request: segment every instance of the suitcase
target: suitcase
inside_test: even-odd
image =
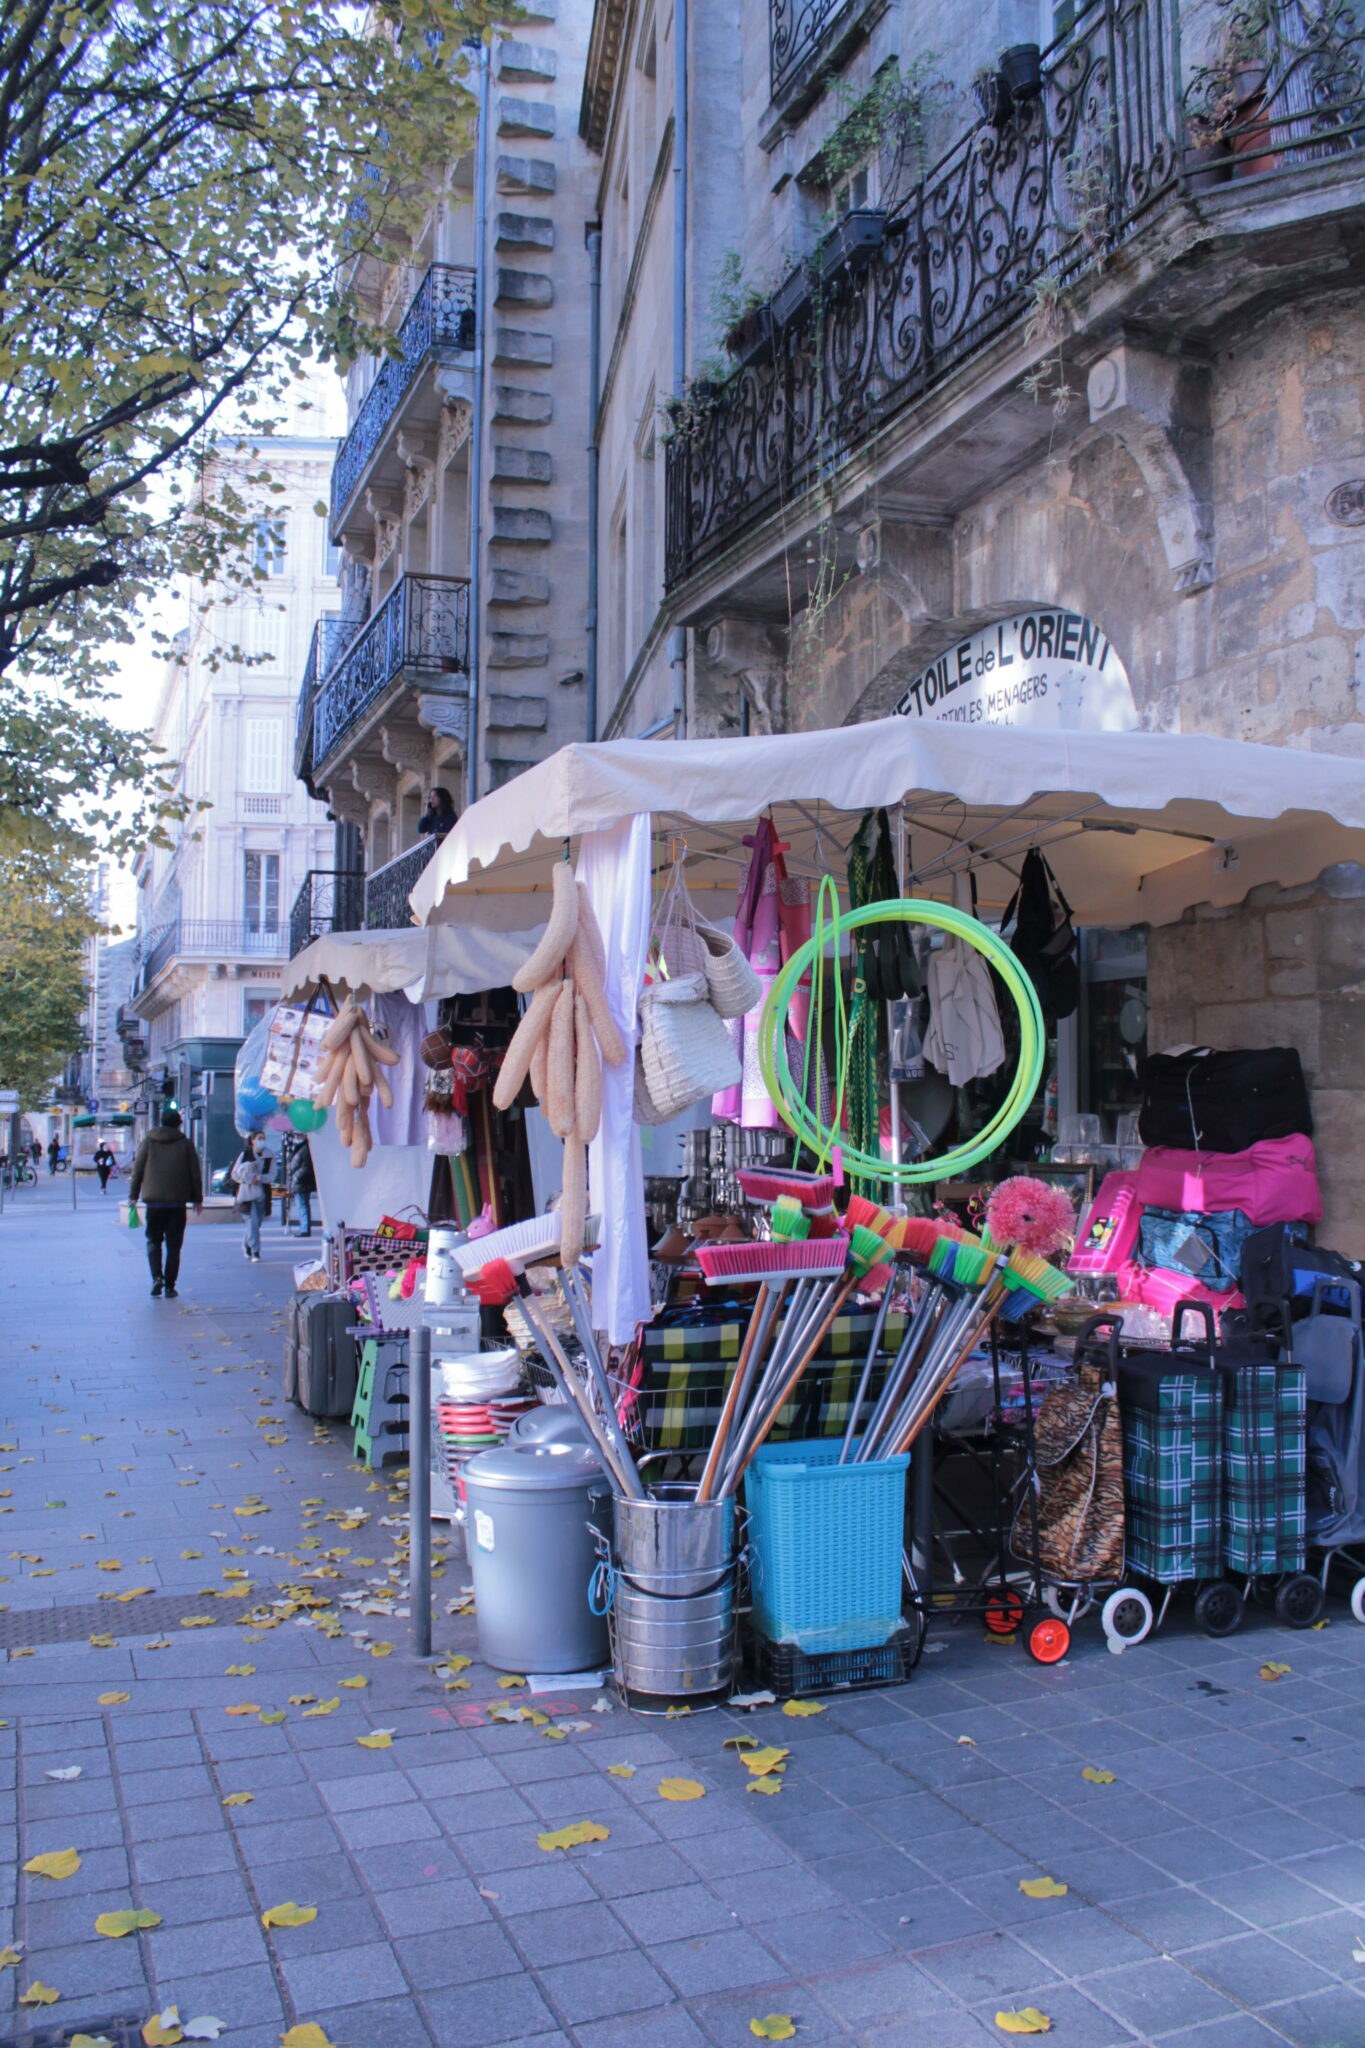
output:
[[[1200,1047],[1180,1053],[1148,1055],[1141,1068],[1142,1101],[1138,1129],[1144,1144],[1207,1152],[1242,1152],[1264,1140],[1312,1134],[1311,1112],[1299,1054],[1292,1046],[1258,1050],[1218,1050]]]
[[[356,1307],[348,1296],[312,1292],[293,1295],[286,1320],[285,1394],[307,1413],[320,1418],[350,1417],[354,1403],[358,1374],[357,1353],[354,1334]]]
[[[1116,1371],[1123,1435],[1124,1488],[1128,1567],[1162,1586],[1218,1577],[1222,1570],[1223,1518],[1222,1452],[1224,1377],[1216,1367],[1212,1317],[1205,1303],[1179,1305],[1173,1314],[1171,1349],[1119,1345]],[[1192,1308],[1204,1325],[1200,1340],[1184,1339],[1185,1319]]]
[[[1362,1278],[1362,1266],[1329,1249],[1308,1246],[1305,1227],[1292,1223],[1277,1223],[1252,1233],[1243,1243],[1240,1268],[1241,1290],[1249,1302],[1281,1302],[1293,1308],[1311,1301],[1318,1277],[1358,1284]]]

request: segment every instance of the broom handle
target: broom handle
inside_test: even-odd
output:
[[[710,1500],[712,1487],[751,1361],[757,1355],[761,1340],[765,1337],[780,1289],[770,1289],[766,1281],[760,1287],[754,1303],[741,1352],[734,1371],[700,1481],[696,1498],[698,1503]]]
[[[882,1434],[881,1455],[896,1455],[901,1438],[918,1413],[927,1392],[937,1386],[939,1374],[957,1357],[958,1348],[979,1305],[979,1297],[974,1293],[953,1303],[939,1324],[917,1367],[901,1390],[894,1413],[890,1415]]]
[[[521,1297],[523,1314],[536,1337],[561,1393],[576,1410],[587,1428],[605,1467],[623,1494],[633,1498],[631,1482],[638,1488],[641,1483],[632,1461],[628,1476],[619,1469],[615,1447],[606,1435],[594,1409],[553,1332],[532,1307],[529,1289],[525,1287]]]
[[[628,1473],[635,1482],[628,1490],[632,1498],[644,1500],[647,1496],[643,1484],[639,1479],[629,1445],[619,1422],[614,1399],[591,1320],[591,1309],[577,1272],[565,1271],[562,1275],[563,1284],[584,1356],[601,1405],[603,1426],[617,1453],[623,1474]]]
[[[850,1461],[858,1422],[891,1305],[893,1271],[888,1271],[870,1342],[852,1405],[838,1461],[841,1466]]]
[[[787,1380],[763,1417],[737,1468],[727,1478],[727,1491],[736,1491],[746,1469],[772,1429],[837,1316],[863,1276],[851,1270],[845,1279],[836,1286],[823,1319],[808,1342],[804,1341],[800,1354]]]
[[[735,1467],[788,1364],[828,1297],[829,1287],[821,1288],[817,1281],[806,1279],[797,1283],[770,1355],[746,1398],[743,1414],[739,1417],[715,1497],[721,1497],[728,1492]]]
[[[889,1419],[893,1417],[918,1366],[920,1355],[941,1320],[947,1296],[936,1279],[926,1290],[915,1310],[882,1390],[869,1418],[862,1441],[854,1455],[854,1462],[865,1462],[874,1456]]]
[[[893,1442],[893,1455],[908,1451],[927,1424],[962,1365],[995,1317],[1004,1295],[1003,1286],[992,1286],[976,1304],[981,1312],[974,1318],[967,1318],[963,1329],[954,1336],[959,1346],[933,1388],[926,1387],[918,1401],[913,1399],[908,1418],[902,1422],[898,1439]]]

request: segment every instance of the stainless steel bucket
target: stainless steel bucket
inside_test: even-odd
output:
[[[735,1505],[733,1498],[697,1504],[693,1483],[673,1482],[659,1485],[647,1500],[614,1499],[612,1649],[616,1683],[628,1704],[642,1711],[662,1710],[675,1703],[719,1704],[730,1694],[734,1655]]]

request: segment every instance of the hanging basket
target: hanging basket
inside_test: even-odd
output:
[[[640,1061],[655,1121],[664,1121],[741,1080],[741,1067],[726,1026],[710,1003],[705,974],[695,972],[649,986],[640,999],[641,1031]]]
[[[693,923],[696,935],[705,950],[702,965],[711,1006],[721,1019],[733,1019],[745,1016],[762,1001],[763,991],[759,977],[732,936],[698,915]]]

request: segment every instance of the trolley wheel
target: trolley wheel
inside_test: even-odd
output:
[[[1070,1625],[1071,1618],[1067,1605],[1057,1587],[1050,1583],[1043,1587],[1043,1601],[1050,1615]]]
[[[1111,1646],[1124,1647],[1142,1642],[1152,1631],[1154,1620],[1152,1604],[1146,1593],[1137,1587],[1129,1586],[1117,1589],[1105,1600],[1101,1613],[1102,1628]]]
[[[1355,1621],[1365,1625],[1365,1577],[1360,1577],[1353,1585],[1350,1596],[1350,1608]]]
[[[1019,1593],[1012,1588],[1005,1588],[1002,1592],[991,1597],[984,1610],[985,1627],[993,1634],[1002,1635],[1012,1634],[1018,1627],[1024,1616],[1024,1602]]]
[[[1323,1588],[1316,1576],[1308,1572],[1297,1572],[1289,1575],[1282,1580],[1275,1593],[1274,1608],[1277,1617],[1283,1624],[1296,1629],[1308,1629],[1320,1616],[1324,1602]]]
[[[1027,1624],[1026,1642],[1029,1653],[1036,1661],[1048,1665],[1057,1663],[1068,1653],[1071,1641],[1071,1631],[1065,1620],[1055,1615],[1038,1616],[1036,1611]]]
[[[1202,1587],[1196,1597],[1194,1611],[1196,1623],[1209,1635],[1217,1637],[1230,1635],[1240,1627],[1244,1612],[1243,1603],[1235,1587],[1228,1581],[1214,1581]]]

